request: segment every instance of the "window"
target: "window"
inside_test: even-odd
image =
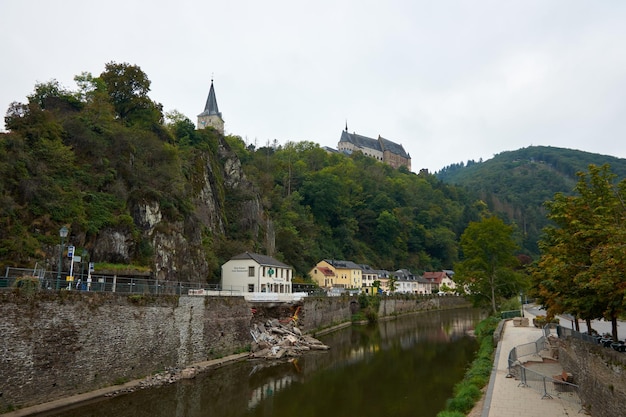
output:
[[[254,284],[248,284],[248,292],[254,292]]]
[[[254,266],[250,266],[248,269],[248,276],[250,277],[254,277],[255,275],[255,268]]]

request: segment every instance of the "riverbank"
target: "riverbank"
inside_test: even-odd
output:
[[[110,397],[122,395],[160,385],[170,384],[182,379],[188,378],[235,362],[246,360],[249,356],[249,352],[225,356],[217,359],[191,363],[185,367],[177,368],[167,368],[168,371],[153,373],[141,378],[134,378],[122,384],[117,384],[80,393],[51,401],[44,402],[37,405],[26,406],[1,415],[5,417],[11,417],[37,415],[70,409],[89,403],[105,400]],[[316,337],[356,324],[350,321],[345,321],[325,328],[308,332]],[[408,315],[420,313],[419,311],[402,314],[397,313],[391,316],[381,318],[381,321],[392,320]],[[446,310],[451,307],[446,305],[440,310]]]
[[[34,416],[55,411],[61,411],[69,409],[92,402],[105,400],[106,398],[130,393],[142,389],[148,389],[160,383],[150,383],[151,380],[156,379],[158,375],[163,375],[158,373],[144,378],[133,380],[120,385],[115,385],[95,390],[24,408],[6,413],[0,415],[3,417],[15,417]],[[184,369],[194,369],[194,373],[201,373],[249,358],[249,352],[231,355],[223,358],[199,362]],[[185,378],[181,369],[179,376],[166,380],[164,378],[162,383],[172,383]]]

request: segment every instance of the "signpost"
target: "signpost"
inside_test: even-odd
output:
[[[69,245],[71,246],[68,246],[68,257],[71,258],[70,267],[70,272],[69,276],[66,277],[66,281],[69,282],[68,289],[69,290],[71,290],[72,284],[74,280],[73,274],[73,270],[75,257],[75,248],[73,245]]]

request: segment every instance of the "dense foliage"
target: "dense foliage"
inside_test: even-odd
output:
[[[492,216],[483,218],[480,222],[471,222],[461,237],[461,246],[464,259],[455,265],[455,281],[462,288],[466,290],[468,297],[472,299],[475,305],[490,308],[493,314],[497,313],[502,300],[509,298],[517,294],[524,286],[523,276],[516,271],[520,265],[519,259],[515,255],[518,249],[514,237],[515,227],[506,224],[499,218]]]
[[[188,118],[176,112],[163,116],[162,105],[149,99],[150,81],[138,66],[110,62],[98,77],[83,73],[75,78],[78,88],[70,90],[53,81],[36,85],[27,103],[12,103],[5,116],[6,133],[0,135],[0,199],[0,257],[4,266],[30,266],[54,262],[59,228],[63,225],[70,227],[73,238],[91,249],[104,229],[124,229],[135,239],[132,260],[117,259],[112,255],[97,262],[128,262],[138,265],[153,266],[155,245],[142,231],[132,210],[145,202],[157,201],[164,216],[162,228],[167,231],[167,224],[189,218],[194,209],[192,196],[202,180],[200,166],[204,163],[219,164],[218,143],[222,139],[213,129],[197,130]],[[477,219],[482,206],[466,193],[427,174],[416,175],[404,169],[396,170],[359,154],[351,157],[327,152],[311,141],[254,148],[234,136],[225,138],[229,147],[238,155],[249,180],[256,184],[268,222],[267,233],[275,238],[275,252],[263,239],[249,234],[236,223],[238,202],[251,196],[232,193],[220,196],[220,218],[224,219],[225,233],[220,234],[203,231],[205,248],[215,277],[219,277],[219,265],[235,253],[247,250],[270,253],[295,267],[299,276],[305,275],[322,258],[347,259],[390,270],[406,268],[416,271],[451,268],[458,256],[458,238],[470,221]]]
[[[3,266],[24,266],[45,265],[59,240],[58,231],[62,224],[70,226],[73,235],[87,247],[92,247],[99,233],[108,228],[125,229],[137,240],[132,262],[141,265],[151,265],[154,249],[150,241],[141,239],[140,226],[134,223],[131,210],[134,202],[155,201],[159,203],[166,221],[173,222],[186,217],[192,208],[189,199],[189,189],[197,172],[196,163],[208,154],[216,155],[216,133],[211,130],[184,130],[192,123],[187,119],[179,119],[165,126],[160,104],[152,102],[148,97],[150,82],[138,66],[110,63],[98,78],[86,73],[76,77],[79,90],[71,91],[52,81],[36,85],[34,93],[28,97],[28,103],[12,103],[5,116],[6,133],[0,135],[0,199],[0,259]],[[121,262],[113,257],[97,261]]]
[[[416,271],[451,268],[458,256],[458,238],[470,221],[478,219],[482,206],[456,187],[445,185],[433,176],[426,174],[417,175],[403,169],[397,170],[360,154],[349,157],[336,153],[329,153],[312,142],[289,143],[284,146],[253,148],[239,139],[230,146],[238,152],[249,178],[254,178],[260,189],[266,209],[274,222],[277,256],[290,262],[301,273],[306,273],[320,260],[325,258],[346,259],[392,271],[403,267]]]
[[[518,225],[523,237],[522,244],[525,252],[533,256],[540,254],[537,244],[544,227],[548,225],[544,203],[552,199],[555,193],[571,194],[576,184],[576,174],[587,169],[590,164],[601,165],[609,163],[619,178],[626,178],[626,160],[613,157],[574,150],[552,147],[532,146],[523,149],[501,153],[484,162],[470,161],[451,165],[436,174],[438,178],[447,183],[463,186],[479,195],[486,203],[491,211]]]
[[[547,205],[550,219],[554,222],[554,226],[547,228],[545,237],[541,242],[542,256],[533,274],[534,286],[538,300],[547,307],[550,316],[561,313],[569,313],[588,321],[600,318],[611,320],[613,325],[613,338],[617,340],[617,319],[626,309],[626,250],[626,179],[616,183],[616,175],[611,172],[608,165],[598,167],[591,165],[587,173],[580,173],[574,197],[558,194]]]

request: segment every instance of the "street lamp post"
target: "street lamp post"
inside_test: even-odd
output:
[[[59,255],[59,261],[57,277],[56,289],[58,290],[60,285],[61,274],[62,264],[62,258],[64,250],[64,240],[67,236],[68,235],[68,231],[67,227],[63,226],[59,231],[59,235],[61,239],[61,247]]]
[[[81,255],[81,273],[80,275],[81,287],[83,282],[85,282],[84,273],[84,265],[86,261],[88,256],[88,252],[84,249],[83,248]]]

